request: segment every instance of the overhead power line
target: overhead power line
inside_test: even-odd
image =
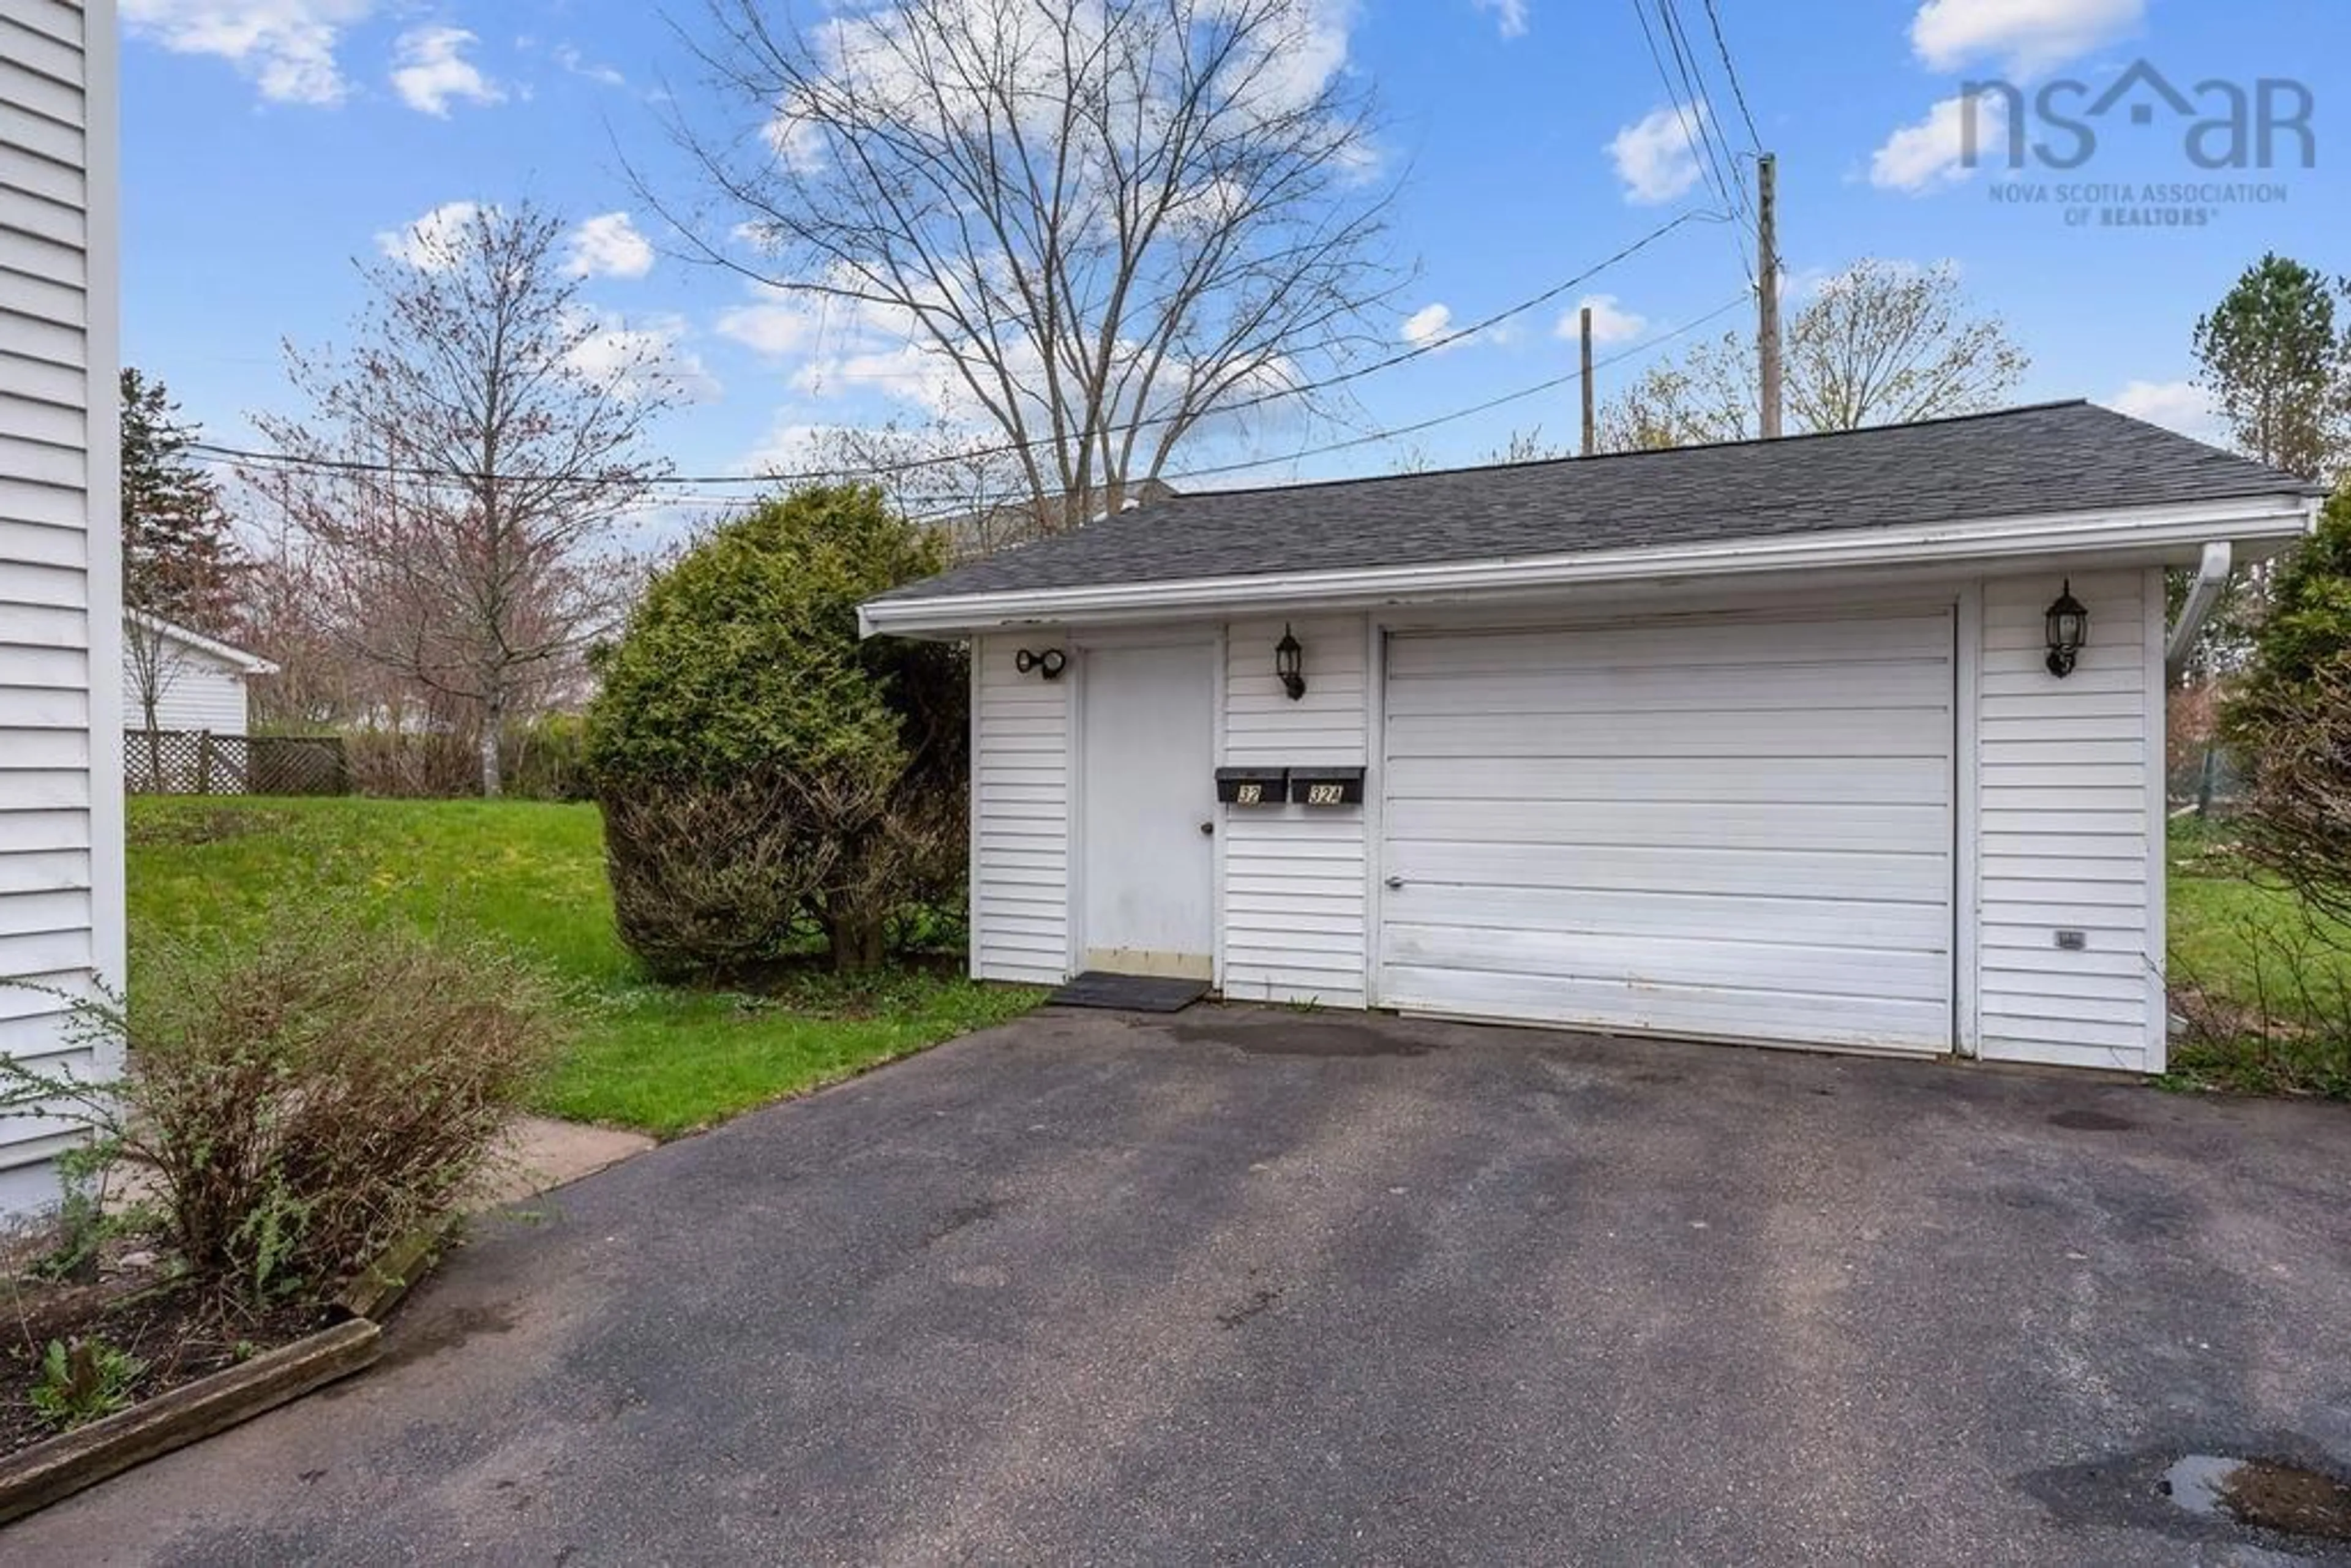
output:
[[[1395,441],[1561,390],[1580,381],[1584,372],[1579,369],[1420,421],[1276,455],[1225,463],[1159,476],[1163,481],[1172,485],[1297,464],[1321,456]],[[1653,335],[1594,362],[1593,369],[1604,368],[1640,356],[1751,304],[1751,297],[1744,291],[1699,316]],[[932,522],[965,516],[982,508],[1028,500],[1028,493],[1008,491],[967,497],[955,506],[918,515],[913,521]]]
[[[1171,485],[1298,464],[1314,458],[1395,441],[1561,390],[1583,380],[1587,371],[1582,368],[1428,418],[1288,453],[1205,466],[1157,476]],[[1601,369],[1633,359],[1705,327],[1751,302],[1744,292],[1699,315],[1593,362],[1591,370]],[[998,491],[966,497],[954,505],[913,516],[913,522],[935,522],[966,516],[988,507],[1018,503],[1031,498],[1026,491]],[[748,498],[731,495],[652,498],[638,507],[645,510],[664,503],[680,507],[715,507],[742,505]]]
[[[1648,0],[1632,0],[1632,6],[1653,65],[1700,175],[1709,191],[1736,214],[1749,211],[1742,183],[1738,180],[1735,164],[1727,171],[1709,121],[1708,98],[1677,43],[1673,50],[1681,75],[1678,82],[1651,22]],[[1667,15],[1660,0],[1660,22]],[[1670,23],[1667,24],[1669,42],[1673,36]]]
[[[1677,76],[1693,102],[1702,102],[1708,112],[1695,117],[1706,153],[1720,180],[1729,187],[1729,198],[1751,215],[1752,208],[1736,160],[1719,125],[1715,111],[1718,96],[1706,81],[1703,67],[1683,25],[1674,0],[1654,0]]]
[[[1341,387],[1444,350],[1555,301],[1689,223],[1733,223],[1731,214],[1694,209],[1656,226],[1604,259],[1525,299],[1405,350],[1316,381],[1276,388],[1210,410],[1220,417]],[[967,464],[977,459],[1051,448],[1057,443],[1042,438],[977,446],[950,454],[862,466],[726,475],[668,476],[651,482],[653,486],[803,484],[889,476]],[[284,469],[463,484],[480,476],[468,471],[390,462],[271,452],[197,441],[188,449],[218,460]],[[1149,429],[1173,423],[1174,416],[1154,416],[1135,422],[1134,429]],[[512,475],[504,477],[523,484],[548,477],[543,476]],[[616,478],[610,483],[641,486],[645,481]]]
[[[1319,446],[1282,456],[1219,465],[1165,476],[1171,482],[1196,479],[1286,464],[1412,435],[1559,390],[1582,381],[1583,371],[1579,369],[1446,413],[1408,424]],[[1639,355],[1681,337],[1750,303],[1750,297],[1744,291],[1706,313],[1594,362],[1594,369],[1604,368]]]
[[[1747,129],[1751,147],[1760,153],[1763,147],[1721,25],[1716,0],[1702,0],[1710,27],[1727,77],[1731,86],[1735,101]]]

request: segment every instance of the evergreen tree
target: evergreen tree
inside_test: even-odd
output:
[[[800,928],[822,929],[841,969],[869,968],[881,961],[892,918],[917,906],[951,904],[965,874],[968,687],[964,654],[951,644],[858,637],[856,605],[890,588],[936,570],[945,559],[939,537],[891,513],[876,488],[834,486],[771,498],[714,528],[654,579],[620,638],[596,659],[602,687],[588,712],[587,758],[602,809],[619,933],[653,974],[666,978],[747,974],[782,953]]]
[[[2192,343],[2201,367],[2200,383],[2211,392],[2240,448],[2261,461],[2306,478],[2317,479],[2335,470],[2351,444],[2351,332],[2337,322],[2336,296],[2351,289],[2290,258],[2272,253],[2246,270],[2213,311],[2197,321]]]
[[[131,366],[120,371],[121,536],[124,557],[123,599],[127,606],[187,627],[216,634],[228,631],[234,616],[237,576],[242,563],[217,483],[190,453],[200,434],[198,425],[183,420],[165,387]]]
[[[2285,879],[2310,906],[2338,920],[2351,920],[2351,486],[2336,493],[2323,515],[2316,533],[2284,562],[2275,576],[2270,610],[2256,636],[2253,662],[2223,711],[2224,735],[2252,773],[2252,790],[2244,826],[2244,845],[2255,860]]]

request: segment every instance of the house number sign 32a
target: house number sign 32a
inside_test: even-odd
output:
[[[1345,804],[1345,787],[1338,783],[1317,783],[1308,785],[1305,803],[1311,807],[1327,807]]]

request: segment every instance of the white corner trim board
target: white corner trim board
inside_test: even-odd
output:
[[[1335,570],[1106,584],[875,601],[859,608],[862,635],[946,633],[1026,623],[1265,606],[1353,608],[1463,592],[1524,591],[1614,582],[1719,577],[1827,568],[1963,564],[1976,560],[2016,561],[2095,552],[2197,549],[2216,540],[2285,540],[2305,536],[2314,528],[2318,501],[2280,498],[1962,521],[1921,526],[1580,552],[1562,555]]]

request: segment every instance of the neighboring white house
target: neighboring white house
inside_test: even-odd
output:
[[[2166,1056],[2163,724],[2168,641],[2183,650],[2193,625],[2166,630],[2165,568],[2197,566],[2208,583],[2306,533],[2319,504],[2312,486],[2119,414],[2073,402],[1881,430],[1178,498],[965,567],[864,605],[868,632],[975,639],[971,968],[981,977],[1050,983],[1088,969],[1192,976],[1229,996],[1749,1042],[2160,1071]]]
[[[152,686],[155,729],[241,737],[248,732],[247,683],[253,678],[277,673],[277,665],[248,652],[137,611],[126,611],[123,619],[124,654],[122,679],[125,724],[133,730],[148,727],[146,706]]]
[[[116,1047],[100,1047],[98,1061],[68,1040],[64,994],[84,994],[98,977],[119,986],[124,972],[118,434],[118,189],[115,14],[111,0],[0,0],[0,1052],[51,1069],[112,1074]],[[56,1201],[57,1185],[47,1162],[79,1134],[67,1124],[0,1121],[0,1213],[20,1213]]]

